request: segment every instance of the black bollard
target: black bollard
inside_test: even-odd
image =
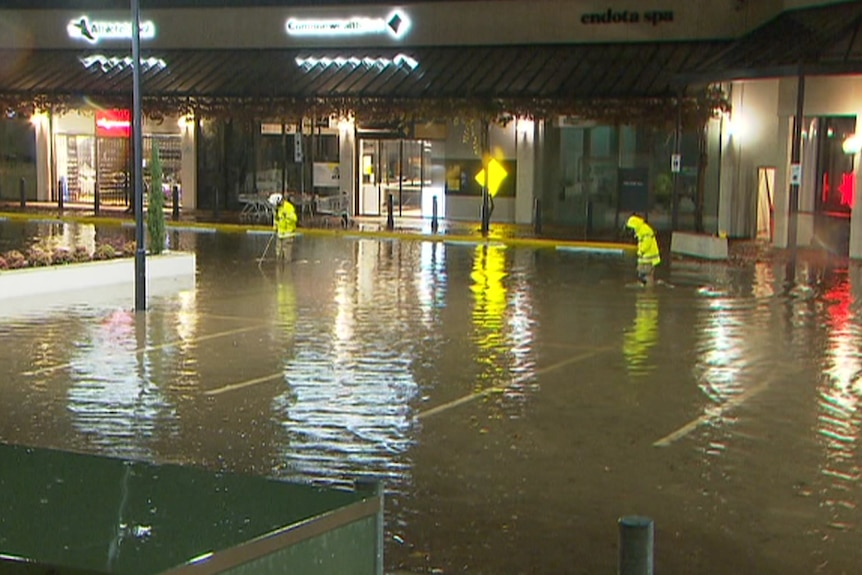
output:
[[[99,188],[97,184],[94,189],[94,215],[98,216],[100,213],[100,197]]]
[[[592,200],[587,200],[586,209],[586,233],[588,237],[593,231],[593,204]]]
[[[433,233],[437,232],[439,228],[438,215],[438,199],[435,194],[432,198],[432,216],[431,229]]]
[[[26,181],[24,177],[20,177],[19,185],[20,207],[22,208],[26,208]]]
[[[542,234],[542,214],[541,199],[536,198],[534,202],[534,232],[537,236]]]
[[[387,230],[394,230],[394,198],[393,194],[389,194],[387,200],[387,208],[388,212],[387,215],[387,221],[386,226]]]
[[[618,575],[654,575],[653,565],[654,525],[652,519],[642,516],[625,516],[619,519],[619,552]]]
[[[172,188],[172,217],[173,221],[179,221],[179,186],[175,184]]]
[[[66,177],[60,177],[58,183],[58,209],[62,212],[64,209],[64,203],[65,199],[66,189],[67,182]]]
[[[483,190],[481,208],[481,232],[483,236],[487,236],[489,231],[490,223],[490,214],[489,195],[487,190]]]

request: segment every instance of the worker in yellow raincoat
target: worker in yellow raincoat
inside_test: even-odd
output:
[[[655,237],[655,232],[644,219],[637,215],[632,214],[628,219],[625,226],[633,231],[637,239],[637,266],[638,280],[642,285],[650,287],[655,284],[655,269],[661,262],[659,247]]]
[[[283,196],[279,195],[276,205],[275,215],[273,219],[273,226],[277,237],[276,250],[276,259],[290,262],[292,258],[292,245],[293,239],[296,234],[297,220],[297,216],[295,208],[291,202]]]

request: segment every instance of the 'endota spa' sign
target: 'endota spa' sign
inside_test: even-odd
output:
[[[637,24],[642,22],[654,25],[673,22],[674,18],[674,12],[666,10],[651,10],[642,12],[626,10],[614,10],[609,8],[605,12],[585,13],[581,15],[581,23],[585,25],[630,24]]]

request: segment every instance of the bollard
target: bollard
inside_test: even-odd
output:
[[[538,198],[536,198],[534,204],[534,233],[537,235],[541,235],[542,231],[542,215],[541,200]]]
[[[172,188],[172,217],[173,221],[179,221],[179,186],[175,184]]]
[[[623,516],[619,521],[619,552],[618,575],[653,575],[653,560],[654,526],[652,519],[642,516],[632,516]]]
[[[213,185],[214,195],[214,204],[213,214],[216,219],[218,219],[220,214],[219,197],[218,187]]]
[[[64,210],[65,196],[67,192],[66,184],[67,186],[67,181],[65,176],[59,178],[58,185],[58,208],[60,211]]]
[[[20,207],[22,208],[26,208],[26,181],[24,177],[20,177],[19,185]]]
[[[438,216],[438,198],[436,194],[432,198],[432,216],[431,229],[433,233],[437,232],[439,227]]]
[[[587,200],[586,207],[586,233],[588,237],[593,231],[593,204],[592,200]]]
[[[386,226],[387,230],[394,230],[394,198],[393,194],[389,194],[387,200],[387,208],[388,212],[387,215],[387,221]]]
[[[484,189],[482,195],[481,214],[481,232],[483,236],[487,236],[489,231],[490,221],[490,216],[489,195],[487,189]]]
[[[94,215],[98,216],[100,213],[100,193],[98,183],[94,189]],[[131,211],[134,213],[134,210]],[[131,205],[134,206],[134,204]]]

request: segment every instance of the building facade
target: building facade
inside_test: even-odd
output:
[[[798,219],[798,244],[823,246],[862,258],[862,234],[851,234],[859,158],[853,138],[862,104],[862,55],[851,39],[839,68],[819,67],[805,79],[803,146],[798,163],[791,160],[799,71],[773,55],[783,39],[763,43],[778,22],[809,23],[832,47],[862,16],[855,2],[700,0],[649,5],[633,0],[604,4],[592,1],[469,0],[395,4],[336,2],[314,5],[236,5],[189,1],[143,10],[141,20],[144,159],[156,141],[165,167],[166,193],[176,186],[184,209],[241,210],[248,200],[283,191],[353,215],[384,215],[392,204],[397,216],[430,217],[434,208],[448,219],[479,220],[483,188],[493,194],[492,222],[532,223],[539,207],[545,224],[583,229],[596,235],[616,233],[623,213],[644,211],[658,229],[686,229],[746,238],[761,237],[786,247],[790,219]],[[45,0],[24,9],[14,2],[0,3],[0,100],[7,112],[0,124],[0,198],[16,199],[22,183],[31,199],[125,205],[130,201],[131,20],[128,9],[105,7],[98,10],[55,8]],[[798,211],[790,209],[791,182],[798,182]],[[822,64],[823,44],[803,55]]]

